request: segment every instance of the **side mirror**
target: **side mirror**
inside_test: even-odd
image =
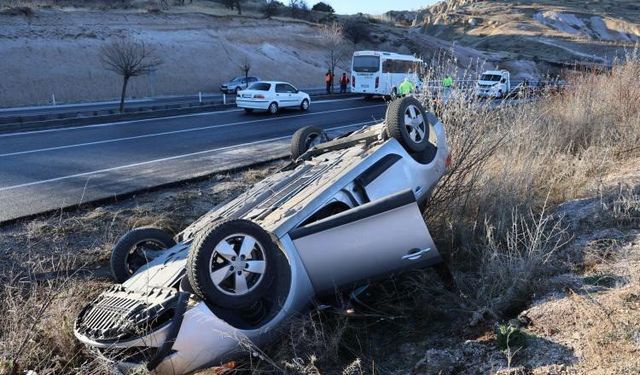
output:
[[[503,77],[500,81],[500,83],[505,83],[506,81],[505,77],[504,79]]]

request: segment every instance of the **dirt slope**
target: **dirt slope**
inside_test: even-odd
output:
[[[155,49],[164,62],[155,74],[136,78],[131,82],[130,95],[138,97],[158,95],[195,94],[199,91],[216,93],[221,82],[241,73],[240,65],[246,56],[252,64],[251,73],[265,79],[289,80],[300,87],[321,87],[326,66],[323,53],[318,44],[318,28],[307,23],[207,15],[203,13],[164,13],[154,14],[138,11],[104,11],[37,9],[33,17],[0,15],[0,77],[0,107],[47,102],[53,93],[59,102],[115,98],[119,94],[120,80],[116,75],[103,69],[99,61],[98,50],[105,41],[118,36],[130,35],[142,40]]]

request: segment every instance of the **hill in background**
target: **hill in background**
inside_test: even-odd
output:
[[[523,1],[489,0],[448,0],[417,11],[389,12],[383,17],[399,24],[408,24],[407,20],[412,18],[411,27],[436,40],[463,47],[461,51],[454,47],[456,54],[466,56],[471,51],[488,57],[488,63],[513,70],[520,76],[545,74],[572,65],[610,65],[615,58],[623,57],[626,51],[633,49],[640,40],[640,3],[632,0],[609,1],[605,0],[584,1],[580,0],[554,1],[549,0]]]

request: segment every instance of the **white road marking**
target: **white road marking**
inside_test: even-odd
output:
[[[188,114],[163,117],[149,118],[144,119],[123,121],[81,126],[77,126],[49,129],[37,130],[4,134],[0,134],[0,138],[12,137],[32,134],[49,133],[83,129],[89,129],[106,127],[141,123],[153,121],[172,119],[195,117],[236,112],[242,112],[244,109],[234,109]],[[348,101],[362,99],[360,96],[355,98],[337,99],[311,102],[315,104],[327,103],[341,101]],[[307,114],[314,114],[312,111]],[[69,119],[69,121],[73,121],[73,119]]]
[[[20,184],[2,188],[0,188],[0,192],[37,185],[60,181],[68,179],[93,175],[112,171],[162,162],[199,155],[214,152],[226,151],[231,149],[267,143],[290,138],[291,134],[286,136],[278,137],[264,140],[217,148],[179,155],[157,159],[109,168],[93,171],[64,176],[43,180]],[[348,128],[362,126],[369,124],[374,124],[378,121],[370,121],[360,123],[352,124],[326,129],[324,131],[331,131]]]
[[[191,132],[206,130],[216,128],[220,128],[260,122],[277,120],[283,118],[273,117],[271,118],[222,124],[212,125],[201,127],[147,134],[135,136],[117,138],[105,140],[82,143],[69,145],[22,151],[0,154],[0,157],[7,157],[50,151],[75,148],[93,145],[103,144],[144,138],[148,138],[160,136]],[[363,108],[361,107],[353,107],[351,108],[312,113],[288,116],[286,118],[299,117],[307,115],[320,114],[339,112]],[[371,106],[372,107],[376,107],[381,105]]]

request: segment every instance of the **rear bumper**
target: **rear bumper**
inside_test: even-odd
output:
[[[238,108],[259,109],[263,110],[267,110],[269,106],[270,102],[265,100],[255,101],[257,100],[236,99],[236,103]]]

